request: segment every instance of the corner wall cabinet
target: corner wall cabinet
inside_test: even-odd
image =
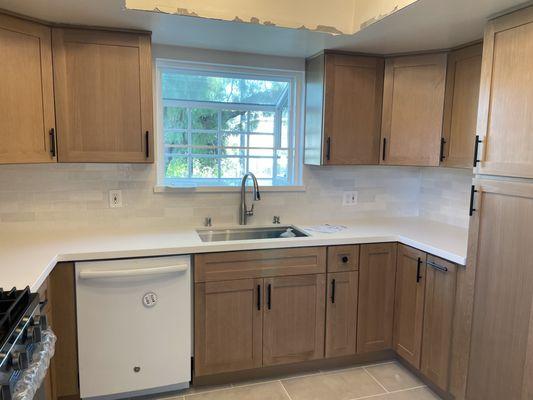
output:
[[[326,53],[307,60],[306,65],[306,101],[305,146],[304,163],[311,165],[341,165],[378,164],[383,83],[383,59],[378,57],[360,56]]]
[[[472,169],[473,161],[477,115],[483,45],[481,43],[453,51],[448,55],[443,130],[440,154],[440,166]]]
[[[0,163],[96,162],[153,163],[152,78],[151,41],[150,34],[73,28],[57,28],[15,17],[0,14],[0,53],[4,56],[0,68]]]
[[[398,57],[386,59],[385,70],[381,138],[381,164],[398,165],[438,166],[440,150],[446,74],[446,53]]]

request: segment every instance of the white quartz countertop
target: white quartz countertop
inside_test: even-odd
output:
[[[341,223],[348,228],[342,232],[329,234],[310,231],[311,236],[299,238],[246,240],[221,242],[202,242],[193,228],[143,226],[143,227],[108,229],[46,230],[38,228],[12,231],[3,226],[0,233],[0,287],[6,288],[30,286],[31,290],[37,290],[44,281],[57,262],[167,255],[274,248],[278,248],[388,242],[397,241],[459,264],[465,265],[467,244],[467,229],[444,224],[417,217],[405,218],[362,219]],[[315,224],[295,224],[300,230]]]

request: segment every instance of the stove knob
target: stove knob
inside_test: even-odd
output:
[[[41,341],[42,339],[42,331],[40,326],[29,326],[27,329],[27,339],[32,343],[37,343]]]
[[[33,323],[34,326],[39,326],[42,330],[46,330],[48,327],[48,325],[47,316],[43,314],[39,315],[34,316]]]
[[[10,400],[12,399],[9,385],[0,385],[0,400]]]
[[[24,350],[20,350],[22,351],[16,351],[12,353],[12,363],[13,369],[18,370],[23,370],[27,368],[28,368],[29,364],[28,353]]]

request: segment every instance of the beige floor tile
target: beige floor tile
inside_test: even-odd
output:
[[[419,386],[423,386],[423,383],[419,380],[406,369],[398,363],[394,362],[394,363],[385,364],[366,367],[365,368],[375,379],[389,391],[394,391],[412,388]]]
[[[222,385],[203,386],[191,387],[187,389],[186,389],[182,392],[178,394],[182,395],[185,395],[203,393],[218,390],[231,388],[234,385],[230,384],[220,384]]]
[[[349,400],[365,396],[380,394],[385,392],[362,368],[358,368],[337,373],[323,374],[286,380],[282,380],[282,384],[286,388],[289,395],[292,400]]]
[[[194,394],[185,396],[185,400],[290,400],[280,382],[280,381],[268,383],[237,387],[209,392]]]
[[[423,388],[410,389],[378,396],[372,397],[367,400],[440,400],[440,397],[439,397],[426,387],[421,387]]]

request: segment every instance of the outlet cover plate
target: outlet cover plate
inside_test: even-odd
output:
[[[122,191],[120,190],[110,190],[109,193],[109,204],[110,208],[120,208],[123,206],[122,199]]]
[[[357,204],[358,195],[358,191],[344,191],[343,194],[342,205],[345,206],[353,206]]]

